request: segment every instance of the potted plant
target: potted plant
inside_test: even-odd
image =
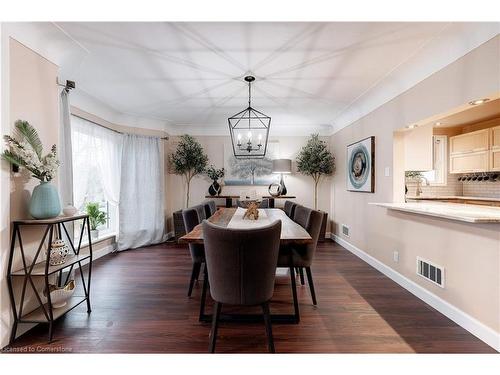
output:
[[[334,165],[335,158],[329,150],[326,142],[319,139],[319,134],[312,134],[304,147],[300,151],[296,159],[298,172],[312,177],[314,181],[314,208],[318,210],[318,186],[322,176],[332,175],[334,171],[335,163]],[[327,213],[324,211],[323,221],[319,239],[323,240],[326,231]]]
[[[189,135],[182,135],[175,151],[170,156],[170,165],[173,173],[183,176],[187,185],[186,198],[186,207],[189,207],[190,184],[193,177],[204,172],[208,161],[208,158],[199,142],[197,142],[195,138]],[[185,234],[184,224],[182,216],[182,210],[177,210],[173,214],[175,236],[176,240]]]
[[[212,165],[206,169],[206,174],[212,181],[212,183],[209,188],[208,191],[211,196],[219,195],[222,189],[222,188],[218,182],[219,178],[223,178],[225,174],[225,172],[224,168],[218,169]]]
[[[18,168],[24,168],[30,172],[31,176],[39,180],[40,184],[35,187],[32,193],[29,204],[29,212],[31,216],[37,219],[46,219],[58,216],[61,210],[61,206],[57,189],[49,182],[55,177],[59,163],[56,157],[56,145],[51,146],[51,151],[47,154],[43,156],[43,145],[35,128],[26,121],[18,120],[15,123],[14,136],[5,135],[4,139],[8,147],[2,154],[2,158]]]
[[[186,198],[186,207],[189,207],[190,184],[193,177],[197,175],[205,172],[206,166],[208,161],[208,157],[204,152],[203,148],[199,142],[192,136],[185,134],[180,137],[180,140],[174,153],[172,153],[170,158],[174,173],[184,177],[187,185]]]
[[[91,239],[97,239],[99,234],[99,230],[97,228],[101,225],[105,224],[107,220],[105,212],[100,210],[99,203],[95,202],[90,202],[86,204],[86,212],[89,216],[90,225],[91,233]]]

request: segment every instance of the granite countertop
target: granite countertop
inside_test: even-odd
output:
[[[485,201],[500,202],[500,198],[487,197],[483,197],[461,196],[426,196],[420,195],[422,196],[408,196],[405,198],[412,200],[468,200]]]
[[[471,223],[500,223],[500,207],[462,204],[458,203],[438,202],[412,202],[410,203],[369,203],[369,204],[387,208],[393,210],[442,218],[454,220]]]

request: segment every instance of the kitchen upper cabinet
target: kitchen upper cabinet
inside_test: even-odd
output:
[[[491,129],[485,129],[450,137],[450,173],[463,173],[486,172],[490,170],[491,157],[490,144],[490,135]]]
[[[472,152],[467,153],[455,154],[450,155],[450,173],[463,173],[486,172],[489,170],[489,159],[490,155],[488,150],[484,151]]]
[[[490,137],[491,141],[490,158],[490,171],[500,171],[500,125],[491,129]]]
[[[489,139],[490,129],[485,129],[476,131],[459,135],[458,136],[450,137],[450,154],[453,155],[467,153],[486,151],[489,149]]]
[[[498,126],[491,129],[491,150],[500,149],[500,126]]]
[[[494,149],[490,150],[490,171],[500,171],[500,148],[496,149]]]
[[[433,130],[432,126],[424,126],[415,128],[405,133],[404,140],[405,149],[404,153],[405,159],[405,171],[428,171],[433,170]]]

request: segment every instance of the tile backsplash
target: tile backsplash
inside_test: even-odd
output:
[[[461,182],[456,179],[461,175],[449,174],[447,178],[447,185],[441,186],[425,185],[425,181],[421,184],[422,196],[464,196],[477,197],[500,198],[500,180],[493,182],[488,181],[484,182],[472,181]],[[408,196],[416,196],[417,183],[413,180],[406,179],[406,184],[408,188]]]
[[[421,184],[422,196],[463,196],[463,188],[462,183],[457,180],[458,176],[454,174],[447,174],[447,185],[426,185],[424,181]],[[408,189],[408,196],[415,196],[417,188],[417,182],[414,180],[406,178],[406,185]]]
[[[478,181],[472,182],[462,182],[463,186],[463,196],[483,197],[492,198],[500,198],[500,181],[490,182],[489,181],[485,182],[476,182]]]

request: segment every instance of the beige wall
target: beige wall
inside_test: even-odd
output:
[[[306,144],[308,137],[300,136],[292,136],[290,137],[271,137],[270,141],[279,141],[279,148],[280,158],[288,158],[293,160],[292,168],[294,172],[289,175],[285,175],[285,183],[289,194],[298,197],[294,200],[309,207],[313,207],[313,181],[311,177],[301,175],[296,172],[295,159],[301,147]],[[167,175],[166,195],[167,213],[169,220],[168,226],[169,231],[173,230],[171,220],[172,212],[185,207],[186,184],[181,176],[171,174]],[[219,168],[224,167],[224,143],[229,141],[229,136],[196,136],[209,158],[209,162]],[[211,182],[206,176],[196,176],[192,181],[190,189],[190,206],[206,201],[205,197],[208,193],[208,188]],[[330,197],[331,177],[325,177],[320,184],[318,191],[318,208],[330,213]],[[268,195],[268,186],[224,186],[221,194],[234,195],[239,195],[241,191],[250,189],[255,191],[260,195]],[[175,149],[177,138],[173,137],[169,141],[169,154]],[[281,206],[284,201],[276,200],[276,206]],[[223,206],[225,201],[221,199],[216,203]],[[276,180],[279,181],[279,175],[276,175]],[[323,139],[328,141],[328,137]]]
[[[404,193],[404,175],[403,170],[393,171],[394,160],[403,156],[401,146],[393,143],[393,134],[395,130],[433,115],[461,105],[475,98],[484,97],[499,91],[498,70],[500,63],[500,37],[496,37],[417,85],[331,137],[332,148],[337,158],[337,171],[333,180],[334,232],[342,238],[496,331],[500,332],[500,310],[499,306],[500,292],[500,224],[478,225],[431,218],[412,214],[396,213],[367,203],[402,201]],[[376,185],[374,194],[355,193],[346,191],[345,154],[346,145],[372,135],[376,136]],[[417,255],[445,267],[446,285],[444,289],[426,282],[415,274]],[[339,226],[342,222],[350,227],[350,238],[345,237],[339,233]],[[384,167],[389,167],[397,176],[384,177]],[[399,264],[392,261],[393,251],[399,251]]]
[[[36,127],[47,153],[51,145],[57,143],[59,128],[58,88],[56,82],[58,67],[40,56],[13,39],[9,40],[9,113],[8,126],[2,126],[2,130],[13,129],[14,123],[17,119],[26,120]],[[37,184],[37,180],[29,178],[25,171],[18,176],[10,176],[10,184],[9,225],[12,220],[28,217],[27,205],[33,189]],[[2,277],[1,285],[2,295],[1,309],[2,317],[2,329],[1,346],[6,345],[11,322],[10,309],[6,291],[6,278]],[[23,244],[28,255],[34,255],[41,231],[34,228],[23,232]],[[8,248],[2,241],[2,259],[6,259]],[[33,295],[28,294],[28,309],[35,301]],[[14,261],[14,267],[20,268],[20,260],[18,256]],[[6,263],[2,261],[2,276],[6,273]],[[11,232],[10,225],[7,230],[2,230],[2,236]],[[28,327],[20,327],[19,332]],[[9,169],[8,164],[2,167]],[[15,285],[17,289],[20,285]]]

